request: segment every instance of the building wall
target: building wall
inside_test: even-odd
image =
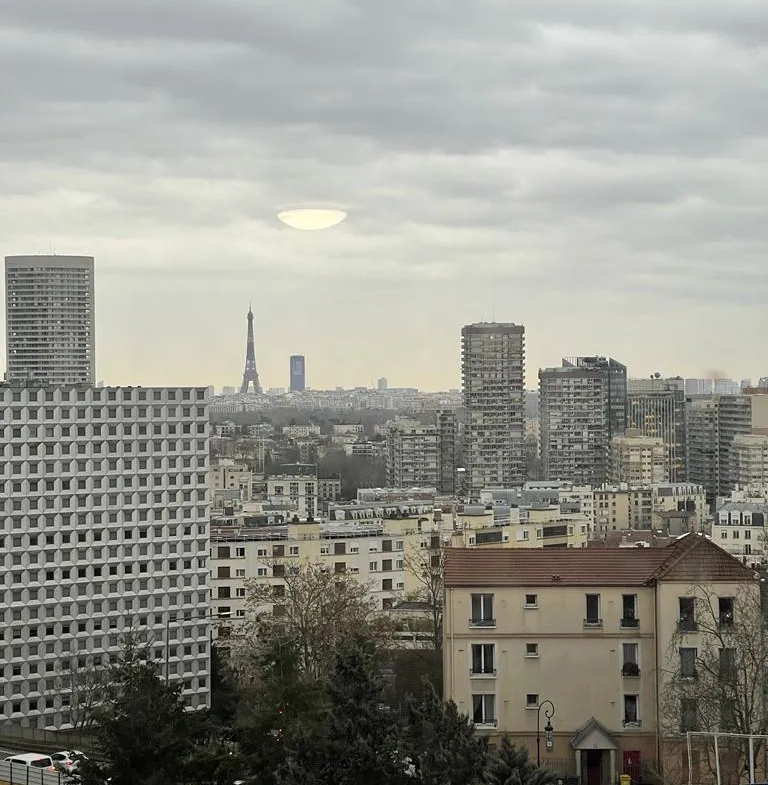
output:
[[[554,587],[488,589],[494,596],[496,627],[470,627],[471,594],[485,590],[448,589],[446,604],[445,694],[456,701],[460,710],[472,714],[472,694],[492,692],[496,697],[499,733],[506,732],[531,748],[536,732],[536,706],[546,699],[555,703],[555,749],[550,757],[565,758],[574,755],[568,744],[572,736],[592,715],[620,739],[624,749],[651,749],[655,731],[654,591],[650,588]],[[496,647],[496,675],[471,676],[471,645],[491,642]],[[623,728],[623,694],[640,695],[639,715],[642,725],[638,728]],[[638,645],[639,678],[622,677],[622,646],[625,642]],[[622,593],[637,595],[638,629],[621,628]],[[600,594],[602,626],[588,629],[584,625],[587,593]],[[536,595],[536,607],[525,607],[528,594]],[[538,657],[527,654],[529,643],[538,647]],[[529,707],[529,695],[537,697]]]
[[[483,488],[520,486],[525,480],[524,417],[524,393],[525,331],[523,326],[506,323],[480,323],[462,327],[462,368],[464,403],[466,409],[465,454],[470,495],[475,499]]]
[[[634,485],[646,485],[669,482],[668,449],[662,438],[637,435],[627,435],[613,438],[610,443],[609,466],[609,483],[628,483]]]
[[[26,380],[32,384],[68,385],[75,384],[95,384],[95,335],[94,258],[82,256],[10,256],[5,258],[7,380]]]
[[[5,654],[0,668],[0,720],[42,727],[67,725],[66,692],[60,678],[67,663],[87,668],[119,653],[121,635],[132,628],[154,640],[153,651],[157,659],[167,659],[166,629],[170,631],[169,677],[183,682],[183,697],[194,708],[210,703],[208,555],[209,490],[208,485],[209,424],[207,390],[200,388],[0,388],[0,413],[5,434],[0,461],[6,529],[0,564],[6,581],[0,595],[0,644]]]

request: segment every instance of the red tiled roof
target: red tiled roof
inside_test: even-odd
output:
[[[666,548],[580,549],[448,548],[446,552],[444,578],[446,587],[535,586],[641,586],[660,579],[699,581],[741,581],[753,579],[753,573],[735,558],[704,537],[693,534],[677,540]]]

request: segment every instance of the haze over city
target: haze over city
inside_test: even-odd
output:
[[[0,60],[4,109],[0,122],[4,254],[51,253],[94,255],[96,261],[97,377],[116,384],[237,384],[242,374],[248,302],[254,307],[256,358],[264,387],[286,387],[288,354],[307,355],[307,383],[315,388],[366,385],[385,375],[393,387],[458,388],[460,325],[482,320],[512,321],[526,325],[528,387],[535,386],[537,367],[557,364],[563,355],[602,353],[618,358],[640,377],[655,371],[700,377],[716,368],[733,379],[762,376],[760,339],[766,329],[766,232],[765,51],[758,46],[763,3],[672,0],[613,5],[582,0],[473,4],[469,16],[442,4],[310,2],[259,4],[234,0],[213,4],[28,0],[0,8]],[[349,210],[349,220],[327,232],[301,233],[280,225],[274,214],[284,205],[337,203]]]

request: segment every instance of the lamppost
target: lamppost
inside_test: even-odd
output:
[[[555,707],[551,700],[545,700],[538,705],[537,710],[537,732],[536,737],[537,759],[537,767],[541,766],[540,741],[540,721],[542,709],[544,710],[546,724],[544,728],[546,741],[547,750],[551,750],[553,746],[553,727],[551,723],[551,719],[555,713]]]

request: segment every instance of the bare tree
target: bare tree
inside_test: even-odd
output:
[[[67,694],[69,698],[69,720],[74,729],[90,729],[97,719],[98,709],[109,697],[113,681],[113,673],[110,666],[98,663],[91,654],[85,657],[74,656],[61,662],[56,678],[56,686],[59,691]]]
[[[668,654],[668,667],[661,675],[664,681],[660,696],[663,734],[670,737],[692,731],[711,733],[752,734],[767,734],[765,691],[768,687],[766,659],[768,655],[768,633],[761,606],[759,585],[742,586],[732,597],[719,596],[710,586],[696,585],[689,589],[687,608],[681,610],[681,617]],[[731,736],[719,738],[720,769],[734,785],[747,777],[750,745],[748,739]],[[714,737],[697,737],[696,748],[700,766],[713,773],[716,768]],[[764,742],[756,738],[753,742],[754,763],[761,759]]]
[[[246,661],[256,653],[280,641],[292,642],[298,649],[301,669],[308,677],[317,678],[329,673],[339,648],[355,634],[364,635],[382,646],[390,645],[394,626],[387,616],[378,612],[368,586],[346,572],[335,572],[327,565],[306,560],[289,562],[271,561],[274,580],[252,579],[246,581],[248,615],[235,636],[235,655],[245,655]]]
[[[429,620],[429,635],[434,649],[442,649],[444,604],[444,580],[445,548],[438,533],[431,533],[428,548],[421,548],[414,545],[404,558],[405,568],[415,580],[417,588],[407,596],[408,600],[422,603]]]

